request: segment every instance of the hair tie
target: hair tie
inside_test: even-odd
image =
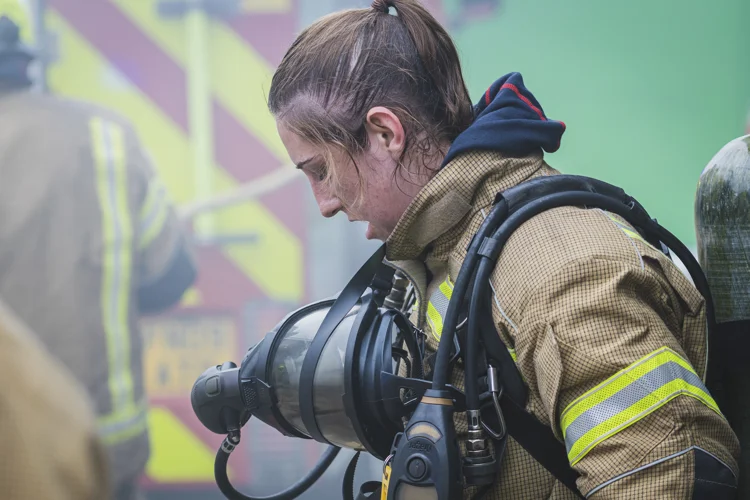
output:
[[[371,5],[372,8],[377,11],[386,14],[398,17],[398,12],[395,6],[391,1],[387,0],[374,0]]]

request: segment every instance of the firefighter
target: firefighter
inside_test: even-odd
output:
[[[139,481],[148,458],[147,405],[142,369],[143,348],[138,319],[143,314],[158,313],[175,304],[195,279],[196,269],[187,238],[132,126],[120,116],[96,106],[32,92],[27,68],[34,57],[19,26],[30,25],[10,18],[20,11],[10,10],[0,20],[0,164],[2,212],[0,223],[0,295],[86,388],[94,403],[100,437],[107,447],[112,481],[112,497],[119,500],[140,499]]]
[[[387,259],[410,278],[419,298],[412,321],[425,328],[429,352],[435,352],[451,290],[470,242],[499,192],[532,178],[559,175],[546,161],[544,153],[558,150],[565,123],[548,118],[517,72],[494,81],[472,108],[456,50],[448,34],[417,0],[375,0],[370,8],[344,11],[323,18],[301,33],[275,71],[269,95],[269,108],[276,119],[278,132],[292,160],[307,177],[323,216],[331,217],[342,211],[350,220],[367,221],[367,238],[386,241]],[[702,295],[669,259],[617,216],[598,209],[564,207],[550,210],[528,220],[511,236],[499,258],[491,280],[494,324],[516,363],[530,393],[527,410],[550,427],[567,449],[569,463],[580,475],[576,483],[581,494],[594,499],[651,498],[736,498],[738,440],[702,381],[706,370],[705,305]],[[576,497],[511,439],[489,498],[558,499]],[[461,368],[457,368],[450,383],[463,387]],[[466,420],[457,418],[458,433],[466,432]]]
[[[94,411],[85,390],[62,363],[52,355],[29,328],[4,304],[0,301],[0,376],[7,382],[0,387],[0,482],[3,500],[43,499],[48,500],[99,500],[106,497],[108,484],[105,450],[98,436]]]

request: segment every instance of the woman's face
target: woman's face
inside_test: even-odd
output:
[[[310,142],[286,128],[281,120],[277,122],[277,128],[281,139],[293,163],[304,172],[310,184],[321,213],[324,217],[331,217],[343,211],[351,221],[364,221],[368,223],[366,238],[385,241],[391,233],[412,199],[426,182],[427,178],[420,180],[413,178],[405,179],[403,173],[395,173],[404,144],[403,129],[392,122],[393,116],[375,116],[372,126],[366,125],[370,141],[367,150],[352,159],[346,152],[334,148],[333,165],[326,165],[326,150]],[[326,169],[336,169],[338,181],[335,188],[324,181]]]

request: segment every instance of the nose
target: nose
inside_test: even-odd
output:
[[[315,197],[321,213],[324,217],[329,218],[334,216],[344,208],[340,201],[336,197],[317,192]]]

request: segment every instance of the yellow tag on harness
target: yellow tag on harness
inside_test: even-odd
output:
[[[382,480],[381,496],[381,500],[387,500],[387,496],[391,471],[391,466],[387,464],[384,468]]]

